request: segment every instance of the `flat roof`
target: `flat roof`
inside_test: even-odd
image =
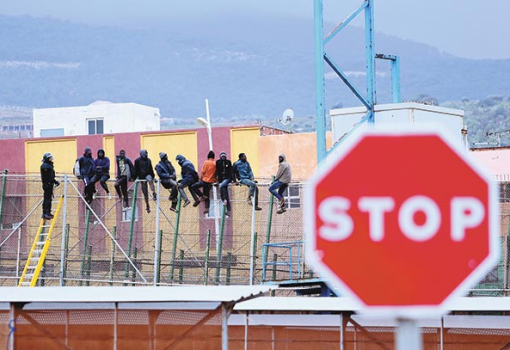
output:
[[[244,301],[235,305],[234,310],[243,311],[360,311],[360,309],[351,299],[344,297],[261,297],[255,299]],[[510,297],[463,297],[452,301],[449,305],[449,311],[510,311]]]
[[[260,285],[252,286],[192,286],[180,285],[178,286],[140,287],[28,287],[2,287],[0,291],[0,301],[5,303],[16,302],[26,303],[33,302],[56,303],[69,303],[92,302],[96,303],[107,302],[136,302],[140,303],[149,302],[236,302],[261,295],[271,290],[271,286]]]

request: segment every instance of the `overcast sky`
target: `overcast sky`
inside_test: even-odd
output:
[[[441,50],[460,57],[473,58],[510,59],[510,53],[510,0],[374,0],[376,31],[434,46]],[[213,17],[222,15],[237,16],[249,16],[260,19],[262,24],[264,16],[270,15],[287,16],[297,18],[313,18],[313,0],[75,0],[1,0],[0,14],[17,15],[47,16],[92,24],[106,25],[129,26],[139,23],[170,21],[177,19],[186,19],[190,25],[204,17]],[[324,0],[324,16],[327,21],[339,22],[360,5],[362,0]],[[355,24],[362,25],[361,20]]]

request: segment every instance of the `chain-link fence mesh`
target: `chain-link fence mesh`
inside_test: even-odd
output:
[[[304,263],[303,208],[305,193],[302,183],[292,183],[285,192],[286,212],[277,215],[277,202],[268,191],[268,183],[259,183],[259,205],[263,209],[257,212],[248,202],[248,187],[241,185],[231,185],[229,190],[233,213],[227,217],[217,189],[211,192],[211,206],[208,214],[204,214],[205,205],[182,207],[179,199],[178,214],[170,211],[169,191],[156,183],[157,200],[153,201],[150,191],[147,203],[141,192],[141,182],[129,183],[129,208],[125,208],[116,195],[113,181],[108,182],[111,200],[98,183],[96,197],[88,206],[83,197],[83,183],[73,177],[64,177],[60,186],[55,189],[53,211],[60,196],[65,195],[61,212],[57,219],[50,247],[37,285],[105,285],[234,284],[298,282],[319,277]],[[1,178],[0,201],[0,285],[9,286],[17,285],[41,220],[42,189],[39,176],[3,174]],[[472,295],[506,295],[508,291],[508,259],[510,203],[510,182],[499,182],[500,193],[501,261],[471,292]]]
[[[147,203],[141,191],[141,182],[129,183],[129,207],[125,208],[115,193],[113,180],[108,182],[111,199],[98,184],[95,198],[89,206],[83,198],[84,184],[75,178],[65,177],[54,192],[53,211],[60,196],[65,195],[61,211],[57,218],[50,245],[37,285],[82,285],[195,284],[256,284],[262,282],[266,266],[262,259],[263,249],[268,260],[287,261],[276,269],[270,266],[272,276],[266,275],[266,281],[304,278],[302,222],[302,185],[293,183],[286,192],[286,213],[277,214],[277,202],[272,200],[267,184],[259,184],[259,204],[263,209],[257,212],[248,201],[248,186],[229,186],[232,214],[227,216],[217,190],[211,191],[211,206],[208,214],[204,213],[205,205],[182,207],[179,198],[178,213],[170,211],[169,191],[155,183],[157,201],[153,200],[150,190]],[[41,220],[42,189],[38,175],[8,175],[2,176],[0,248],[0,285],[17,285]],[[290,256],[288,251],[267,244],[286,242],[299,245]]]

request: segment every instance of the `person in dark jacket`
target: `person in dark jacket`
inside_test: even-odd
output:
[[[216,172],[217,180],[219,184],[220,192],[220,197],[222,202],[227,208],[226,215],[229,216],[231,215],[231,204],[229,198],[228,186],[230,182],[234,180],[233,178],[232,165],[231,160],[227,159],[227,155],[226,152],[220,152],[220,158],[216,162]]]
[[[129,208],[127,185],[128,181],[133,181],[135,175],[134,166],[132,162],[129,158],[125,156],[125,150],[120,150],[119,155],[116,156],[117,169],[117,173],[115,185],[114,185],[117,193],[120,199],[124,203],[124,207]]]
[[[176,205],[177,207],[177,198],[178,192],[177,187],[178,185],[176,181],[176,173],[175,169],[172,164],[168,159],[167,153],[161,152],[159,153],[160,161],[156,166],[155,169],[160,179],[160,182],[163,187],[170,190],[170,195],[169,200],[172,202],[170,210],[177,213]]]
[[[53,162],[53,157],[51,153],[45,153],[42,160],[42,164],[40,168],[42,187],[44,192],[43,197],[42,211],[43,210],[42,218],[46,220],[50,220],[54,217],[51,213],[51,207],[52,203],[53,193],[54,186],[58,186],[60,183],[55,178],[55,174]]]
[[[94,162],[94,169],[95,173],[91,180],[91,185],[95,188],[95,184],[99,181],[101,186],[105,191],[109,199],[111,199],[111,195],[108,188],[106,182],[110,177],[109,172],[110,166],[110,162],[109,158],[105,156],[105,152],[102,148],[97,151],[97,158]]]
[[[92,151],[90,147],[86,147],[83,155],[79,158],[80,172],[80,177],[83,181],[85,185],[84,191],[84,195],[86,202],[90,204],[92,202],[95,189],[95,184],[91,182],[91,180],[94,174],[94,160],[92,157]]]
[[[198,181],[198,175],[193,164],[183,156],[179,154],[176,156],[176,160],[181,167],[181,176],[182,178],[179,183],[178,188],[181,197],[184,201],[183,208],[190,204],[190,202],[184,190],[185,187],[187,187],[193,197],[195,203],[199,202],[199,198],[191,188],[192,185]]]
[[[155,190],[154,183],[154,179],[155,175],[151,160],[148,156],[148,151],[143,148],[140,152],[140,156],[136,159],[134,164],[135,172],[135,179],[146,180],[141,182],[141,187],[144,197],[146,204],[146,209],[147,213],[150,213],[150,209],[147,183],[150,187],[152,192],[154,202],[158,199]]]

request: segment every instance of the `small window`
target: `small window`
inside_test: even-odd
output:
[[[53,129],[40,129],[40,137],[53,137],[64,136],[64,128],[57,128]]]
[[[296,208],[300,208],[300,186],[296,184],[290,184],[284,192],[283,195],[285,199],[285,204],[286,208],[290,208],[291,209]]]
[[[132,207],[128,207],[130,208],[123,208],[122,213],[122,219],[121,217],[122,222],[130,222],[131,220],[132,214],[133,212]],[[138,217],[139,215],[138,210],[138,206],[135,206],[134,216],[135,214],[134,220],[135,222],[138,221]]]
[[[87,119],[88,127],[88,133],[89,135],[102,134],[104,133],[104,123],[103,119],[89,119],[88,121]]]

